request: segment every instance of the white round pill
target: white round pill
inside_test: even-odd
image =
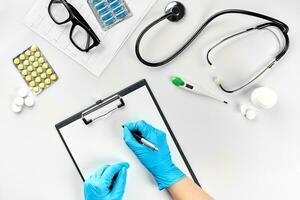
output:
[[[255,111],[251,109],[247,109],[245,116],[248,120],[254,120],[256,117],[256,112]]]
[[[19,97],[23,97],[23,98],[27,96],[28,94],[28,92],[26,88],[19,88],[17,92],[17,93]]]
[[[32,107],[34,105],[35,101],[33,97],[28,96],[28,97],[25,98],[25,105],[29,107]]]
[[[240,106],[240,110],[241,114],[245,116],[247,109],[247,105],[243,104],[241,105]]]
[[[24,104],[24,99],[21,97],[16,97],[14,100],[14,104],[18,106],[23,106]]]
[[[18,113],[22,111],[22,107],[15,104],[12,104],[12,108],[11,108],[14,113]]]

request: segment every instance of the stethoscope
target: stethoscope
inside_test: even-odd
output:
[[[241,35],[251,31],[258,30],[266,29],[270,27],[274,27],[280,30],[284,38],[284,43],[280,50],[274,58],[261,71],[246,83],[241,86],[234,89],[228,89],[221,83],[221,79],[217,78],[216,77],[215,81],[224,92],[231,93],[238,91],[244,88],[253,82],[261,76],[273,66],[284,56],[287,51],[289,47],[289,39],[288,35],[289,27],[284,23],[274,18],[261,14],[245,10],[235,9],[228,9],[220,11],[209,17],[185,43],[185,44],[176,51],[171,55],[165,59],[158,62],[153,62],[147,61],[141,56],[140,51],[140,44],[143,37],[149,30],[160,22],[166,19],[172,22],[176,22],[180,20],[184,17],[185,13],[185,8],[183,4],[179,2],[175,1],[169,3],[166,7],[165,14],[150,24],[141,32],[136,41],[135,49],[137,57],[142,63],[150,67],[158,67],[167,64],[175,58],[180,54],[195,40],[208,24],[218,17],[227,14],[242,14],[251,16],[267,20],[268,22],[260,24],[229,36],[223,39],[208,50],[207,54],[206,59],[211,68],[215,68],[209,56],[211,51],[223,43],[233,38]]]

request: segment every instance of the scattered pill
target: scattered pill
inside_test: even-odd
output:
[[[35,71],[34,70],[31,74],[31,76],[35,78],[36,76],[37,78],[37,72]]]
[[[24,65],[23,64],[19,64],[17,68],[20,70],[23,70],[24,69]]]
[[[42,67],[38,67],[37,70],[37,71],[40,75],[43,71],[43,68]]]
[[[32,80],[32,79],[31,75],[27,75],[25,78],[26,81],[28,82]]]
[[[28,92],[26,88],[19,88],[17,92],[18,96],[23,98],[27,96],[28,94]]]
[[[251,108],[244,104],[243,103],[240,107],[241,114],[246,118],[249,120],[252,120],[256,118],[256,114],[255,110]]]
[[[17,58],[15,58],[13,62],[14,62],[15,66],[16,65],[20,64],[20,60]]]
[[[28,96],[28,97],[25,98],[24,102],[27,107],[32,107],[34,105],[35,101],[33,97]]]
[[[23,106],[24,104],[24,98],[20,97],[16,97],[14,100],[14,104],[18,106]]]
[[[40,77],[36,77],[35,80],[35,82],[40,83],[41,82],[41,78]]]
[[[23,76],[26,76],[28,73],[28,71],[24,69],[25,70],[21,70],[23,71],[21,72]]]
[[[246,118],[250,120],[254,120],[256,117],[256,112],[255,111],[251,109],[247,109],[245,116]]]
[[[21,61],[25,60],[26,56],[23,54],[22,54],[19,56],[20,60],[23,60]]]
[[[22,107],[14,104],[12,104],[12,110],[14,113],[18,113],[22,111]]]
[[[26,60],[22,63],[26,66],[28,66],[30,64],[29,60]]]

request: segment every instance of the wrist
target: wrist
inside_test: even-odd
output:
[[[165,164],[161,165],[157,165],[155,168],[149,169],[149,170],[154,177],[158,185],[159,190],[162,190],[167,188],[171,186],[185,177],[185,175],[174,163],[170,162],[171,163],[167,165]]]

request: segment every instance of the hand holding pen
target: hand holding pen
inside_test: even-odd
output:
[[[155,151],[159,151],[158,147],[157,147],[151,142],[144,138],[143,137],[140,131],[138,130],[134,130],[130,131],[133,136],[137,141],[138,142],[141,144],[142,144],[146,146],[150,149]],[[122,127],[124,128],[125,126],[123,125]]]
[[[153,176],[158,184],[160,190],[164,189],[168,187],[184,177],[186,176],[180,171],[172,161],[169,148],[167,143],[167,139],[166,135],[163,131],[159,130],[148,124],[144,121],[137,121],[139,122],[127,123],[124,126],[124,140],[130,149],[134,152],[137,157],[141,162],[150,172]],[[141,140],[147,141],[146,143]]]

